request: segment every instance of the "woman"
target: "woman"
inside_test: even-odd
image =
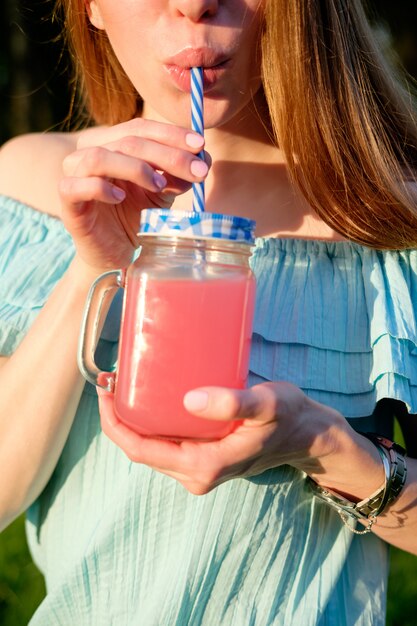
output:
[[[199,625],[384,624],[388,542],[417,554],[416,463],[413,459],[416,403],[414,369],[416,338],[413,307],[416,290],[416,191],[417,133],[414,113],[377,51],[359,3],[341,0],[313,3],[303,1],[215,0],[120,0],[62,1],[81,86],[96,126],[73,134],[50,134],[16,138],[0,152],[2,271],[1,462],[0,508],[3,527],[26,508],[31,553],[46,577],[48,593],[31,624]],[[114,416],[112,394],[101,392],[99,409],[95,390],[83,382],[76,366],[76,348],[83,307],[91,281],[105,270],[127,266],[135,250],[139,211],[148,206],[190,209],[190,185],[206,179],[206,209],[255,218],[258,238],[252,261],[258,287],[249,389],[242,391],[214,388],[191,390],[183,400],[189,412],[216,420],[245,419],[232,435],[217,443],[174,443],[142,438],[121,425]],[[205,67],[205,140],[189,130],[189,66]],[[371,431],[390,438],[395,414],[408,435],[408,459],[387,441],[372,440],[356,431]],[[111,319],[103,331],[101,350],[111,360],[117,339]],[[342,495],[351,503],[341,509]]]

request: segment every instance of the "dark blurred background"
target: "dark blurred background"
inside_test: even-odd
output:
[[[60,34],[60,22],[51,19],[53,11],[53,0],[1,0],[0,9],[0,144],[12,136],[32,131],[70,128],[68,120],[70,86],[67,69],[68,61]],[[374,22],[379,24],[378,31],[385,45],[393,50],[409,74],[417,78],[417,0],[368,0],[367,4]]]
[[[51,130],[68,130],[74,125],[74,118],[69,120],[71,86],[68,70],[68,60],[60,34],[60,22],[53,18],[53,0],[0,0],[0,144],[13,136],[27,132]],[[0,535],[0,626],[25,626],[45,593],[43,578],[33,564],[26,545],[24,531],[24,520],[23,515]],[[396,60],[412,78],[417,79],[417,0],[368,0],[367,6],[377,33],[388,53],[393,54]],[[387,626],[417,626],[417,558],[392,548],[392,564],[389,582]],[[396,437],[400,442],[401,434],[397,433]]]
[[[12,136],[32,131],[46,130],[62,124],[68,114],[69,84],[67,73],[68,60],[63,50],[63,43],[60,37],[59,25],[56,20],[52,21],[53,3],[49,0],[1,0],[0,5],[0,144]]]

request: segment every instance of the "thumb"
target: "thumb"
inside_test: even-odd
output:
[[[192,390],[184,396],[184,405],[187,411],[194,414],[208,419],[227,420],[231,420],[249,418],[253,418],[257,416],[261,410],[262,399],[254,388],[250,389],[240,390],[216,387],[205,387]]]
[[[146,192],[147,198],[148,196],[150,206],[164,208],[170,208],[178,196],[184,194],[192,187],[192,183],[175,178],[165,173],[162,175],[166,182],[161,184],[161,188],[159,192]]]

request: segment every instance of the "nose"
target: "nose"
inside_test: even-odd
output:
[[[178,14],[188,18],[189,19],[194,22],[200,21],[201,19],[213,17],[218,11],[219,0],[171,0],[172,7]]]

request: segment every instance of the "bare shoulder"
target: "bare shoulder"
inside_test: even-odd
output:
[[[10,196],[39,210],[54,215],[59,215],[60,205],[58,190],[58,183],[62,176],[62,160],[75,149],[80,133],[36,133],[19,136],[5,143],[0,151],[0,194]]]

